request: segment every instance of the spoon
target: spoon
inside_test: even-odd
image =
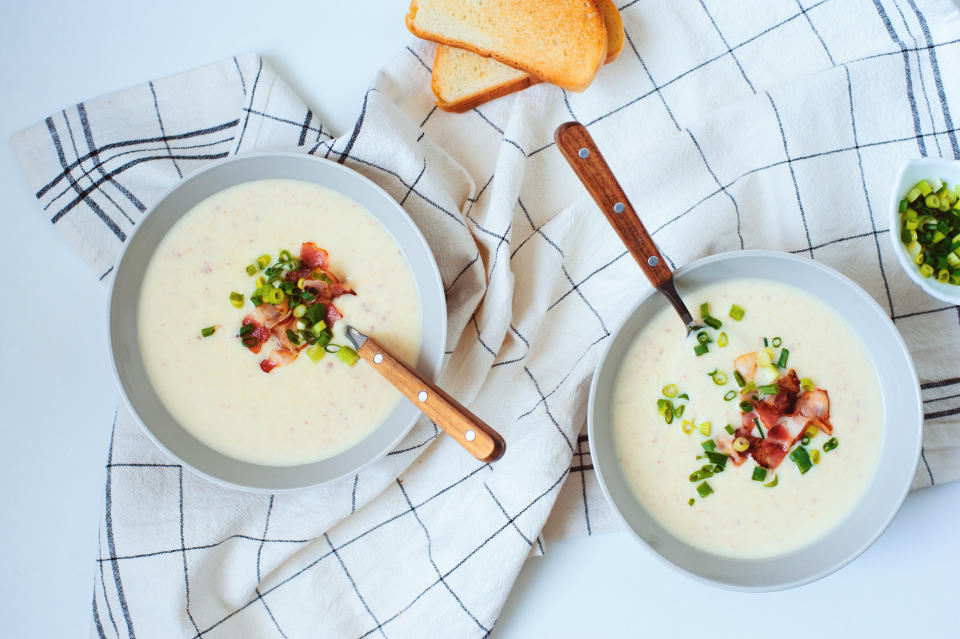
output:
[[[498,460],[505,453],[505,442],[499,433],[439,388],[426,380],[417,372],[391,354],[371,337],[348,325],[345,333],[358,354],[430,419],[480,461],[489,462]]]
[[[575,173],[597,204],[653,286],[666,296],[686,326],[687,337],[704,327],[697,323],[679,295],[675,286],[672,271],[665,261],[585,127],[577,122],[566,122],[555,130],[555,142]]]

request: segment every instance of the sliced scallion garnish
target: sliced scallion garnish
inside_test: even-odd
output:
[[[790,459],[795,462],[801,474],[805,474],[812,466],[809,454],[807,450],[804,446],[798,446],[789,455]]]
[[[722,326],[722,322],[720,320],[708,315],[703,317],[703,323],[707,326],[715,330],[719,330]]]
[[[828,441],[824,443],[823,448],[824,453],[829,452],[838,447],[838,442],[836,437],[832,437]]]
[[[735,433],[735,429],[734,428],[731,424],[727,424],[724,428],[727,433],[731,435]]]
[[[716,447],[715,443],[712,439],[708,439],[701,442],[701,447],[706,451],[713,451]]]
[[[730,307],[729,316],[736,321],[740,321],[743,319],[745,312],[743,308],[735,304]]]
[[[771,481],[764,484],[764,487],[776,487],[778,484],[778,476],[774,475],[772,480]]]
[[[704,498],[713,493],[714,491],[706,481],[705,481],[697,487],[697,491],[701,498]]]
[[[753,404],[749,401],[745,400],[740,402],[739,407],[742,413],[750,413],[753,409]]]
[[[676,396],[679,391],[677,384],[669,384],[663,387],[662,392],[665,397],[671,398]]]
[[[731,390],[724,394],[723,399],[726,401],[731,401],[736,398],[737,394],[737,392],[733,390]]]
[[[756,466],[753,471],[752,476],[752,480],[762,482],[766,479],[767,471],[764,467]]]
[[[782,341],[781,337],[778,336],[773,338],[772,337],[771,344],[774,348],[778,348],[782,345]]]
[[[244,303],[244,295],[235,291],[230,293],[229,298],[232,305],[236,308],[241,308]]]
[[[210,336],[214,334],[216,330],[216,326],[206,327],[201,329],[201,335],[205,338]]]
[[[746,383],[744,378],[739,371],[734,371],[734,378],[738,386],[742,388]]]
[[[255,264],[251,264],[246,267],[246,273],[250,276],[251,276],[255,275],[258,271],[259,270],[257,265]]]
[[[786,348],[782,348],[777,364],[778,368],[786,368],[787,363],[789,355],[789,350]]]
[[[719,347],[723,347],[727,346],[728,342],[728,337],[725,332],[721,332],[717,339],[717,344]]]
[[[337,352],[338,358],[349,366],[353,366],[359,359],[359,355],[351,348],[343,345]]]
[[[709,350],[707,344],[697,344],[694,348],[694,352],[696,356],[700,356],[707,353]]]

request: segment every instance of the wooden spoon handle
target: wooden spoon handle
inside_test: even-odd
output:
[[[505,442],[499,433],[438,387],[422,378],[417,372],[392,355],[373,339],[368,337],[357,353],[428,417],[475,457],[484,462],[497,461],[505,451]]]
[[[572,168],[654,287],[659,288],[672,278],[672,273],[655,244],[634,210],[622,188],[614,176],[586,128],[578,122],[566,122],[555,130],[555,141]]]

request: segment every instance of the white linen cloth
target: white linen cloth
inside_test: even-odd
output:
[[[443,386],[506,435],[507,455],[494,465],[479,464],[424,419],[388,458],[342,483],[292,494],[258,495],[225,489],[198,478],[155,448],[120,406],[107,459],[105,501],[93,601],[94,637],[482,636],[490,632],[522,562],[539,544],[545,521],[547,535],[590,534],[614,525],[592,471],[583,425],[588,384],[606,338],[649,285],[553,146],[553,129],[564,120],[585,122],[671,265],[683,264],[710,253],[745,248],[775,248],[820,260],[858,281],[891,315],[911,348],[923,385],[926,410],[925,445],[915,487],[960,478],[960,309],[928,297],[902,273],[889,244],[886,216],[890,185],[901,159],[923,155],[960,158],[955,118],[960,64],[960,17],[948,0],[687,0],[669,3],[635,0],[621,7],[628,43],[582,95],[543,84],[460,115],[436,111],[428,89],[432,44],[413,43],[376,78],[353,130],[334,136],[263,60],[249,54],[71,106],[13,137],[13,144],[45,215],[64,233],[104,282],[125,239],[150,205],[178,179],[212,160],[254,149],[293,148],[339,161],[376,181],[400,202],[426,235],[441,269],[450,312]]]

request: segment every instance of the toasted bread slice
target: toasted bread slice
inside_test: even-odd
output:
[[[486,102],[524,89],[541,81],[524,72],[494,60],[466,50],[445,45],[438,45],[432,71],[431,86],[439,108],[446,111],[464,112]],[[596,0],[604,19],[608,42],[607,63],[616,58],[623,46],[625,38],[621,19],[613,0]]]
[[[468,50],[492,58],[568,90],[581,91],[588,86],[607,55],[607,38],[602,13],[593,0],[412,0],[406,19],[407,28],[418,37]]]

